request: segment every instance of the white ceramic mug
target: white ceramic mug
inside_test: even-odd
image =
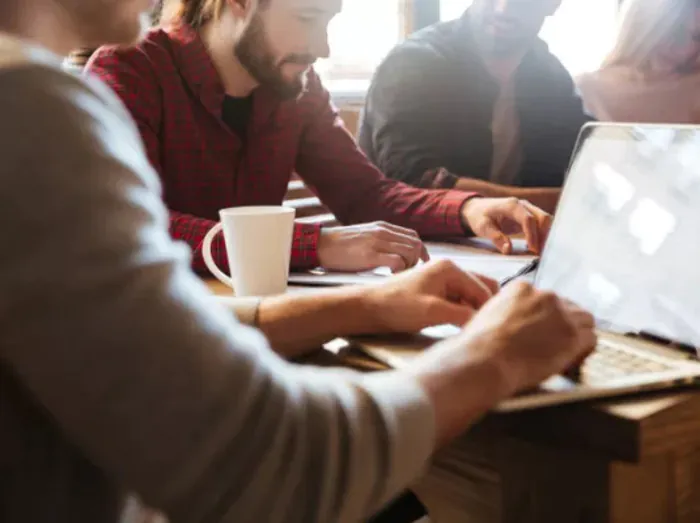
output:
[[[236,296],[266,296],[284,293],[287,289],[294,224],[295,212],[293,208],[278,206],[250,206],[223,209],[219,212],[221,221],[208,232],[204,239],[202,249],[203,258],[207,267],[216,278],[232,288]],[[231,276],[224,274],[216,264],[211,253],[211,245],[216,234],[223,229]]]

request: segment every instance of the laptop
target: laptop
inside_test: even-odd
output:
[[[575,377],[553,376],[536,388],[502,402],[495,410],[507,412],[700,384],[700,364],[696,347],[700,347],[700,127],[597,123],[584,126],[579,136],[548,242],[540,259],[531,265],[532,273],[519,275],[532,280],[537,288],[553,291],[592,312],[597,320],[599,344]],[[417,345],[391,349],[370,342],[368,352],[389,364],[400,366],[417,353]],[[437,329],[431,340],[443,336]]]

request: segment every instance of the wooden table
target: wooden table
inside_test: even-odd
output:
[[[432,519],[433,523],[488,523],[495,521],[506,523],[650,523],[665,522],[700,523],[700,391],[675,392],[625,400],[567,406],[515,414],[489,416],[451,447],[441,452],[436,459],[442,474],[455,474],[454,460],[478,461],[481,476],[454,479],[465,480],[464,505],[459,510],[471,513],[473,519],[461,519],[447,507],[443,510],[439,507]],[[368,362],[349,344],[343,342],[339,356],[326,352],[311,363],[364,365]],[[210,286],[215,293],[229,293],[223,285],[212,282]]]

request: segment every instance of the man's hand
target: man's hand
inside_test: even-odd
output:
[[[305,294],[290,294],[262,299],[258,312],[258,326],[266,335],[275,349],[285,357],[295,357],[315,349],[325,342],[340,336],[366,334],[397,333],[415,333],[428,326],[451,323],[462,326],[498,289],[498,283],[487,278],[466,273],[451,262],[443,260],[429,263],[391,278],[380,284],[364,286],[351,286]],[[228,306],[236,304],[233,298]]]
[[[483,356],[493,360],[497,365],[509,395],[538,384],[555,373],[568,369],[591,351],[596,346],[595,323],[594,317],[569,301],[560,299],[553,293],[540,291],[525,282],[516,282],[507,286],[498,297],[486,304],[467,326],[462,335],[462,341],[478,356]]]
[[[463,271],[452,262],[440,259],[391,278],[379,285],[363,288],[363,301],[368,310],[369,330],[364,333],[386,333],[393,332],[410,333],[417,332],[426,327],[442,324],[464,325],[499,289],[499,284],[490,278]]]
[[[513,234],[524,233],[529,250],[537,254],[541,253],[550,230],[552,221],[551,215],[527,201],[514,198],[471,198],[465,205],[463,209],[463,219],[466,225],[478,236],[490,239],[503,254],[510,254],[512,250],[512,243],[508,236]]]
[[[537,385],[550,376],[563,371],[580,362],[592,351],[596,343],[593,317],[576,306],[547,292],[542,292],[525,283],[517,282],[507,286],[484,305],[466,326],[462,333],[439,344],[419,358],[408,370],[421,382],[435,405],[439,439],[444,442],[463,432],[473,420],[500,401],[518,392]],[[478,402],[472,397],[478,389],[480,394]],[[466,398],[463,403],[454,398]]]
[[[426,248],[415,231],[384,222],[323,229],[318,246],[318,255],[321,266],[329,270],[355,272],[370,270],[380,267],[388,267],[394,272],[399,272],[416,265],[420,259],[425,261],[429,259]]]

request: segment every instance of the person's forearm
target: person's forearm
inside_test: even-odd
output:
[[[311,294],[281,296],[264,299],[261,303],[258,311],[257,326],[266,336],[274,350],[286,358],[294,358],[316,349],[322,344],[338,336],[363,333],[368,333],[372,330],[371,319],[361,288],[346,287],[341,289],[329,290]]]
[[[517,189],[513,195],[522,200],[527,200],[541,209],[551,214],[555,212],[559,199],[562,190],[558,188],[515,188]]]
[[[481,359],[469,356],[469,353],[478,353],[478,347],[470,347],[460,351],[441,349],[449,344],[460,343],[459,338],[450,338],[427,352],[404,371],[416,379],[428,396],[434,408],[436,428],[436,443],[438,447],[444,446],[464,432],[484,415],[496,404],[510,394],[496,363],[492,360]],[[453,400],[460,397],[460,401]]]
[[[483,180],[471,178],[459,178],[454,187],[455,189],[467,192],[476,192],[485,197],[491,197],[496,198],[514,196],[513,192],[517,189],[516,187],[503,185],[498,184]]]
[[[538,207],[548,212],[553,213],[556,208],[559,198],[561,190],[559,188],[537,187],[520,187],[498,184],[482,180],[467,178],[460,178],[455,185],[455,189],[468,192],[477,192],[483,196],[496,198],[511,197],[529,201]]]

